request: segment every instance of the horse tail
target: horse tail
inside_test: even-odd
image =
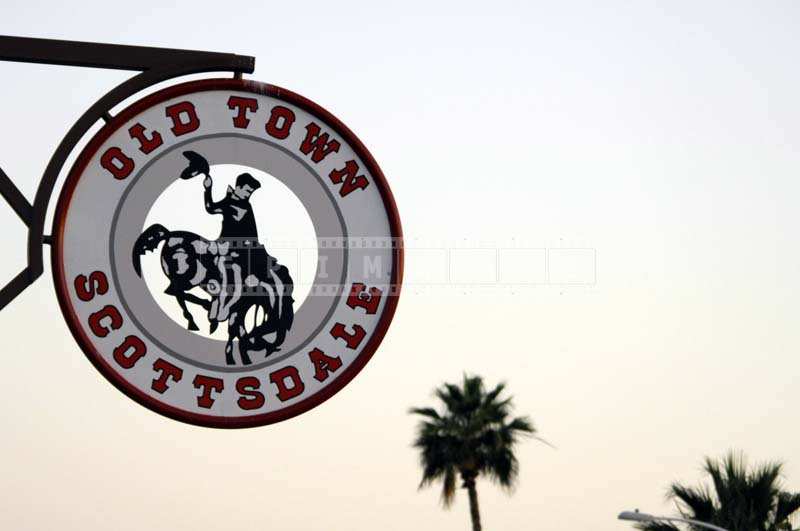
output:
[[[148,252],[155,250],[158,246],[171,232],[160,224],[153,224],[148,228],[137,238],[132,251],[132,261],[135,272],[141,277],[141,256]]]
[[[294,318],[294,300],[292,296],[294,284],[287,268],[282,265],[275,265],[269,272],[269,281],[260,281],[260,288],[264,291],[262,303],[268,311],[266,320],[257,325],[248,333],[240,337],[239,349],[243,352],[266,350],[267,356],[278,350],[292,326]],[[273,333],[277,334],[274,341],[267,340],[266,336]],[[244,320],[247,312],[243,311],[242,315]]]
[[[269,272],[272,276],[278,292],[277,313],[281,323],[281,328],[288,330],[291,328],[294,316],[293,307],[294,300],[292,296],[293,292],[293,281],[287,269],[284,265],[279,265]]]

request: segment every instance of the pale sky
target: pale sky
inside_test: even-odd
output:
[[[251,78],[292,89],[326,107],[353,129],[378,160],[395,194],[409,246],[406,265],[409,281],[387,337],[367,368],[335,397],[302,416],[263,428],[227,432],[184,425],[146,410],[117,391],[89,364],[67,329],[56,303],[50,269],[0,316],[4,361],[0,448],[0,530],[193,530],[271,529],[280,531],[467,530],[469,515],[463,490],[451,511],[441,510],[438,489],[416,490],[421,473],[411,444],[415,423],[406,408],[431,403],[431,389],[466,372],[508,382],[520,414],[528,414],[555,450],[531,440],[520,445],[521,482],[512,497],[483,481],[478,486],[485,530],[629,530],[615,515],[623,509],[672,512],[663,496],[670,481],[696,482],[702,457],[740,448],[754,460],[784,459],[787,488],[800,490],[800,432],[795,425],[800,270],[797,233],[800,155],[799,7],[794,2],[559,2],[405,3],[283,2],[5,2],[0,6],[0,34],[200,49],[254,55],[258,66]],[[0,63],[0,165],[30,198],[56,144],[85,109],[129,73]],[[589,249],[593,282],[570,286],[546,281],[532,286],[423,285],[435,260],[418,249],[472,248]],[[0,212],[6,245],[0,275],[9,280],[24,266],[25,232],[9,208]],[[551,274],[569,271],[569,264],[550,263]],[[541,263],[515,265],[539,275]]]

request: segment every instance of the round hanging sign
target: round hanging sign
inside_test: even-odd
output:
[[[313,408],[340,390],[365,366],[386,333],[396,307],[402,275],[402,234],[394,200],[380,168],[357,137],[330,113],[301,96],[278,87],[239,79],[213,79],[184,83],[147,96],[108,121],[83,150],[69,174],[56,206],[52,260],[57,297],[72,333],[92,363],[114,385],[142,405],[174,419],[205,426],[233,428],[258,426],[284,420]],[[290,200],[302,206],[315,236],[309,249],[274,242],[270,235],[298,222],[296,217],[281,214]]]

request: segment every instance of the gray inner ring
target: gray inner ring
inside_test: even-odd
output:
[[[117,270],[114,244],[120,212],[135,184],[148,170],[156,162],[184,145],[203,140],[217,138],[240,138],[269,145],[289,156],[305,168],[319,183],[333,206],[340,224],[343,241],[347,241],[348,233],[339,205],[324,182],[308,163],[284,147],[265,139],[242,134],[230,133],[218,133],[216,134],[203,135],[175,144],[149,161],[131,179],[115,209],[110,232],[109,251],[113,283],[123,308],[136,326],[148,339],[163,351],[193,366],[221,372],[248,372],[272,365],[285,359],[304,349],[321,331],[329,322],[332,315],[336,308],[339,296],[331,295],[332,302],[324,318],[314,330],[302,343],[292,350],[261,362],[248,365],[228,366],[207,364],[187,357],[166,346],[146,329],[131,310],[119,283]],[[347,277],[347,267],[349,256],[348,246],[343,244],[343,265],[339,285],[343,286]],[[208,339],[223,345],[222,341]],[[326,296],[324,295],[315,295],[313,291],[309,296]],[[299,313],[300,308],[296,308],[295,313]],[[186,330],[187,335],[193,333]]]

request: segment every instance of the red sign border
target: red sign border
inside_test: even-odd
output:
[[[352,131],[332,114],[307,98],[283,88],[255,81],[229,78],[197,80],[167,87],[132,104],[114,117],[91,139],[78,157],[69,173],[58,199],[53,222],[53,246],[51,258],[55,289],[60,308],[73,336],[89,360],[101,374],[118,389],[140,404],[155,412],[175,420],[199,426],[218,428],[245,428],[262,426],[286,420],[306,412],[327,400],[349,383],[370,360],[386,334],[398,304],[403,273],[403,235],[397,207],[385,177],[377,163],[368,150]],[[312,396],[278,411],[246,417],[223,417],[189,412],[161,402],[128,383],[96,350],[83,329],[69,299],[69,284],[66,280],[63,268],[63,238],[67,211],[75,188],[90,161],[108,138],[130,119],[150,108],[175,97],[212,90],[234,90],[269,96],[288,102],[320,118],[350,145],[366,166],[379,190],[389,218],[390,232],[393,239],[393,268],[390,279],[392,290],[387,296],[383,312],[375,330],[357,358],[330,384]]]

